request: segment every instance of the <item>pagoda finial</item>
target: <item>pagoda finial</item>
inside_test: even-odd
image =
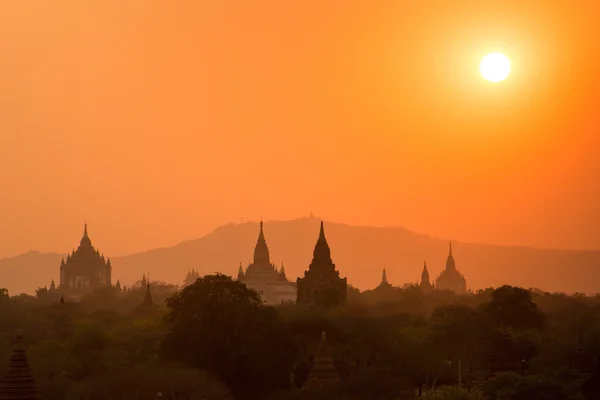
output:
[[[64,294],[61,294],[60,304],[64,304],[65,302],[64,298]]]
[[[388,283],[386,271],[385,267],[383,268],[382,279],[381,284],[383,285],[387,285]]]
[[[450,241],[449,244],[449,255],[452,255],[452,241]]]
[[[84,223],[84,231],[83,236],[80,242],[80,246],[87,246],[87,247],[91,246],[91,241],[88,234],[87,223]]]
[[[320,231],[319,238],[321,238],[325,239],[324,228],[324,224],[322,220],[320,226]]]

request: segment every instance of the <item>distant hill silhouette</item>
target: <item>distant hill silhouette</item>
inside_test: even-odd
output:
[[[600,292],[600,251],[551,250],[453,242],[453,251],[458,268],[465,276],[472,290],[505,284],[517,285],[527,288],[533,287],[552,292],[581,292],[590,294]],[[448,241],[410,232],[402,228],[359,227],[325,221],[325,232],[331,248],[333,260],[342,276],[347,276],[349,283],[363,290],[373,288],[380,283],[382,269],[385,265],[390,283],[400,286],[408,282],[416,282],[420,277],[425,258],[431,275],[434,280],[444,267],[448,251]],[[150,273],[152,279],[181,284],[187,272],[194,267],[200,274],[219,272],[235,276],[241,261],[244,267],[251,261],[258,232],[258,222],[224,225],[202,238],[183,242],[173,247],[156,249],[122,257],[111,257],[113,265],[113,284],[119,278],[122,284],[128,285],[140,279],[143,273]],[[319,231],[320,220],[316,218],[302,218],[297,220],[265,222],[264,229],[272,261],[279,266],[283,261],[289,278],[294,279],[302,274],[310,262]],[[0,287],[8,287],[10,294],[31,293],[39,286],[49,285],[53,278],[58,285],[61,254],[30,252],[13,258],[0,259]]]

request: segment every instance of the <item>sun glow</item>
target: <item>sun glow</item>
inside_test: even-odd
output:
[[[491,82],[499,82],[505,80],[508,76],[510,72],[511,67],[510,62],[507,57],[502,54],[498,53],[494,53],[484,56],[480,65],[480,70],[483,77],[487,80]]]

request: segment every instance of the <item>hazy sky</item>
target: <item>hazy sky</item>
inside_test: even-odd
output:
[[[600,30],[598,1],[414,1],[314,0],[212,1],[104,0],[93,1],[3,0],[0,9],[0,257],[32,250],[67,252],[77,244],[87,219],[93,241],[108,255],[122,255],[201,236],[220,224],[253,219],[289,219],[310,214],[350,224],[399,225],[418,232],[455,240],[550,247],[600,249]],[[488,84],[478,73],[479,58],[491,51],[502,51],[511,59],[513,72],[503,84]]]

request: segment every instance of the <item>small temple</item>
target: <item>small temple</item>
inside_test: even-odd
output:
[[[77,249],[67,256],[66,260],[62,258],[60,268],[60,290],[72,298],[77,299],[95,289],[102,287],[111,286],[111,281],[112,267],[110,259],[105,260],[104,256],[96,249],[94,248],[88,235],[87,224],[85,224],[83,236]]]
[[[421,276],[421,281],[419,285],[419,286],[423,291],[427,293],[432,291],[435,289],[434,288],[430,281],[430,278],[427,266],[427,262],[425,260],[423,270]]]
[[[384,266],[382,273],[382,278],[380,283],[375,289],[375,290],[380,291],[393,289],[393,286],[388,282],[387,275],[385,267]]]
[[[325,236],[323,222],[321,222],[319,236],[313,252],[313,258],[308,270],[304,274],[304,278],[297,278],[297,298],[296,303],[303,305],[324,305],[328,306],[345,304],[347,299],[347,279],[340,277],[331,258],[331,252]]]
[[[445,268],[437,279],[435,285],[437,290],[448,290],[459,294],[463,294],[467,293],[467,285],[465,277],[457,270],[452,250],[452,243],[450,243],[449,252]]]
[[[326,338],[326,333],[322,331],[321,340],[314,355],[313,364],[305,384],[306,387],[320,387],[340,382],[340,376],[335,367],[332,351],[328,345]]]
[[[240,263],[237,280],[258,292],[264,302],[268,305],[278,305],[285,303],[294,302],[296,298],[296,290],[291,283],[287,279],[283,265],[278,269],[270,260],[270,253],[265,239],[263,227],[263,223],[261,220],[259,233],[256,245],[255,244],[253,263],[248,265],[245,271]]]
[[[0,400],[36,400],[40,399],[35,383],[35,381],[29,366],[24,342],[22,333],[20,330],[16,332],[13,344],[13,352],[11,356],[7,373],[0,381]]]

